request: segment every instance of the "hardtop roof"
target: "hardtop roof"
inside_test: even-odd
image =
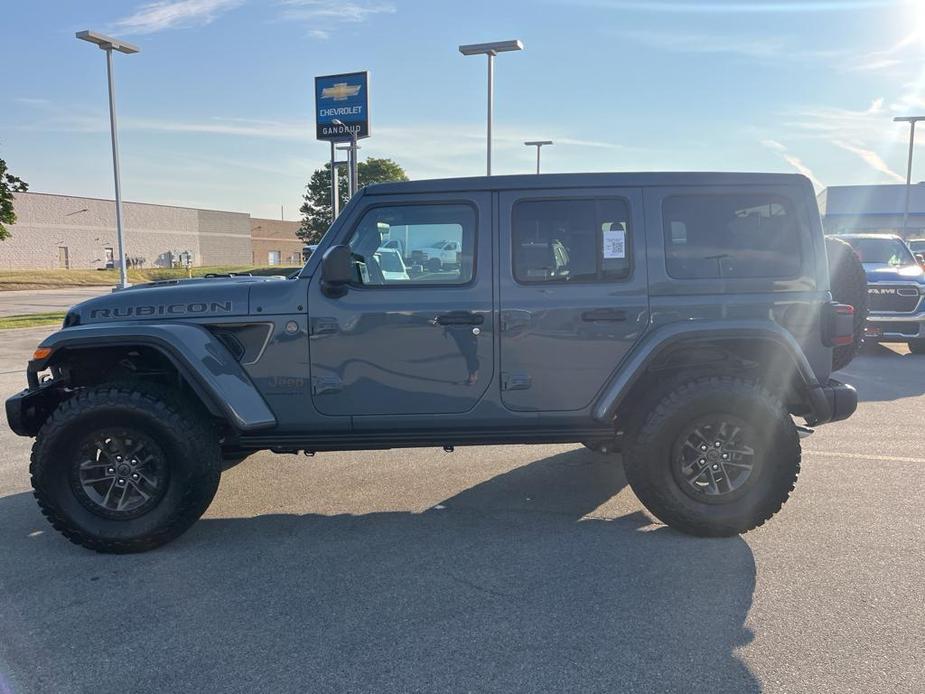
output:
[[[681,186],[782,185],[807,185],[812,192],[811,184],[807,178],[800,174],[718,172],[603,172],[598,173],[530,174],[433,179],[375,184],[363,189],[369,195],[406,194],[440,192],[487,191],[522,189],[624,187]]]

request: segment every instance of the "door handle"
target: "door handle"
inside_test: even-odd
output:
[[[591,322],[606,321],[613,322],[626,321],[626,313],[624,310],[612,309],[594,309],[582,312],[581,317],[582,321]]]
[[[431,321],[435,325],[447,326],[456,325],[472,325],[476,326],[484,324],[484,315],[462,311],[455,311],[445,314],[438,315]]]

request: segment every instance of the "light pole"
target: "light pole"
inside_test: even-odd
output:
[[[340,145],[336,146],[337,151],[346,151],[348,158],[346,162],[337,162],[342,164],[347,163],[348,185],[348,190],[355,191],[358,187],[358,181],[355,187],[352,182],[353,176],[353,170],[351,166],[351,156],[358,156],[358,150],[362,148],[358,145],[347,144],[349,145]]]
[[[540,174],[540,154],[542,146],[550,145],[554,145],[553,141],[547,140],[541,141],[528,141],[524,142],[524,145],[529,146],[536,146],[536,174]]]
[[[331,194],[332,216],[332,222],[337,219],[339,212],[339,201],[338,174],[336,156],[334,141],[330,141],[330,146],[331,154],[330,158],[331,180]]]
[[[127,277],[122,208],[119,159],[112,59],[112,50],[127,54],[139,53],[139,48],[123,41],[91,31],[87,30],[75,33],[77,38],[95,44],[106,53],[110,119],[115,193],[117,237],[119,250],[120,282],[120,289],[128,286]]]
[[[487,176],[492,174],[492,143],[493,109],[494,58],[499,52],[519,51],[524,49],[523,43],[519,40],[506,41],[464,45],[459,46],[459,51],[464,55],[488,55],[488,88],[487,111]]]
[[[925,116],[907,116],[903,117],[895,117],[893,122],[908,122],[910,125],[910,135],[908,155],[906,184],[904,208],[902,227],[902,234],[905,239],[907,232],[907,227],[910,201],[911,183],[912,164],[916,122],[925,120]]]
[[[331,119],[333,125],[347,129],[350,135],[349,168],[349,175],[348,179],[349,185],[349,190],[351,197],[355,194],[358,187],[357,174],[357,139],[356,132],[344,123],[338,119]]]

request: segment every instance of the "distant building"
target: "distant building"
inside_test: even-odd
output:
[[[145,267],[168,267],[185,264],[188,256],[193,266],[300,265],[299,255],[302,244],[295,236],[299,222],[253,219],[247,213],[211,210],[132,202],[123,202],[127,256],[128,263],[138,263]],[[0,243],[0,270],[35,269],[96,269],[111,266],[118,255],[115,220],[115,206],[112,200],[39,193],[17,193],[13,204],[18,222],[8,227],[12,237]]]
[[[251,262],[255,265],[273,265],[298,266],[302,264],[301,256],[304,243],[295,236],[296,232],[300,226],[299,222],[256,218],[251,218],[250,222],[252,249],[252,258]]]
[[[830,186],[816,196],[826,233],[873,232],[902,234],[902,225],[906,188],[905,184],[886,185]],[[907,238],[925,238],[925,182],[911,185]]]

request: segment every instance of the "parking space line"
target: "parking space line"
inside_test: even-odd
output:
[[[803,448],[803,452],[809,454],[863,460],[869,460],[893,462],[902,462],[925,463],[925,458],[894,456],[885,456],[869,454],[863,454],[846,452],[824,451]]]

